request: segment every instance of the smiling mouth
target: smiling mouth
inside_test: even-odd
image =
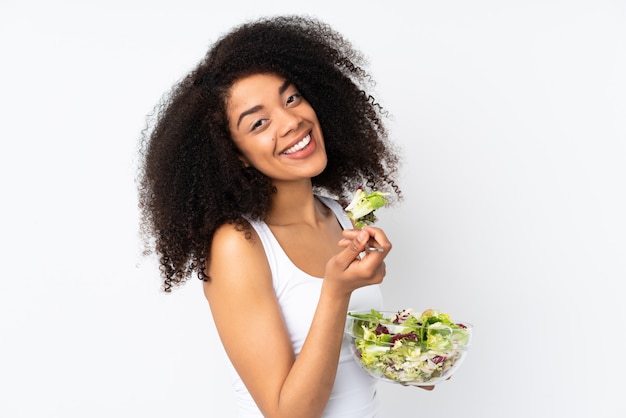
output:
[[[300,141],[288,149],[281,153],[284,155],[288,155],[298,151],[304,148],[310,143],[311,139],[310,134],[308,134]]]

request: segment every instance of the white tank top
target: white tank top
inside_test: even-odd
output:
[[[285,253],[269,228],[264,222],[250,222],[262,241],[270,266],[274,289],[284,316],[296,357],[300,353],[314,315],[320,295],[323,280],[306,274],[294,265]],[[344,339],[341,350],[335,383],[328,403],[323,415],[324,418],[373,418],[377,416],[378,402],[376,395],[376,380],[365,374],[351,357],[348,341]],[[354,311],[359,310],[382,309],[382,297],[379,285],[372,285],[355,290],[350,298],[349,310]],[[233,368],[234,379],[233,385],[239,409],[238,418],[259,418],[263,417],[245,386]],[[353,228],[350,220],[346,217],[342,208],[336,201],[322,196],[317,197],[333,211],[343,229]]]

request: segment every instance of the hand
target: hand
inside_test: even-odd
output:
[[[381,283],[386,273],[384,259],[393,247],[382,230],[378,228],[368,226],[360,229],[343,230],[344,238],[339,241],[338,245],[345,249],[330,259],[326,266],[325,280],[329,283],[334,283],[342,292],[349,293],[358,288],[368,285]],[[380,248],[383,251],[365,251],[368,246]],[[365,256],[360,255],[365,252]]]
[[[366,252],[373,251],[384,253],[390,251],[392,246],[381,229],[369,226],[367,226],[362,229],[351,229],[343,231],[344,238],[339,242],[339,246],[346,248],[349,247],[354,251],[358,251],[359,254],[365,250]],[[364,248],[360,245],[367,238],[367,244]]]

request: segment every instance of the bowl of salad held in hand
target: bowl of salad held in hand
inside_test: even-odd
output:
[[[465,359],[471,341],[473,326],[465,322],[452,322],[449,315],[430,308],[420,313],[408,308],[397,312],[386,311],[348,312],[345,328],[345,336],[349,339],[353,358],[366,373],[380,380],[413,386],[426,386],[435,385],[451,377]]]

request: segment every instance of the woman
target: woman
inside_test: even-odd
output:
[[[341,209],[359,186],[390,192],[391,202],[401,197],[394,179],[399,159],[388,142],[382,110],[367,92],[370,77],[363,68],[364,59],[342,36],[323,23],[307,17],[285,16],[257,20],[237,27],[216,42],[199,65],[171,91],[144,137],[139,191],[145,237],[159,257],[164,290],[169,292],[195,274],[204,281],[204,291],[223,345],[236,373],[234,384],[241,417],[376,417],[376,382],[356,367],[342,338],[347,310],[382,308],[379,286],[385,275],[384,260],[392,246],[383,230],[370,226],[356,230]],[[373,245],[383,251],[365,251]]]

